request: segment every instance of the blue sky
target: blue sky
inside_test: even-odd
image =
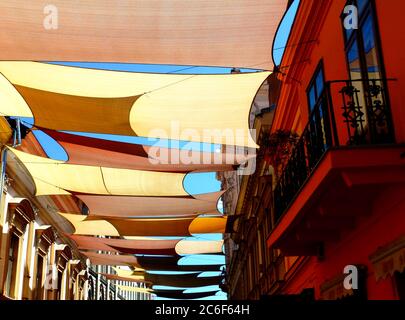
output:
[[[59,64],[77,67],[136,72],[170,73],[187,74],[221,74],[230,72],[230,68],[206,67],[197,67],[170,65],[127,64],[123,63],[92,63],[70,62],[48,62],[50,63]],[[216,180],[215,173],[199,173],[197,174],[189,174],[186,178],[184,183],[186,191],[193,194],[212,192],[220,190],[220,182]],[[275,39],[273,57],[276,65],[280,64],[284,49],[300,0],[295,0],[280,26],[279,31]],[[81,133],[74,133],[93,137],[139,144],[145,144],[149,145],[159,143],[163,146],[170,146],[171,141],[145,138]],[[35,130],[35,135],[43,146],[49,157],[61,160],[66,160],[66,155],[63,149],[52,139],[42,132]],[[194,255],[185,257],[180,260],[180,264],[212,264],[225,263],[224,256],[218,255]],[[184,142],[180,142],[178,146],[198,150],[213,151],[218,147],[214,145]],[[220,288],[217,286],[211,286],[207,287],[190,289],[184,288],[187,292],[202,292],[215,290]],[[197,235],[195,239],[207,240],[211,239],[214,240],[221,239],[222,235],[217,234],[215,235]],[[212,299],[225,300],[227,296],[223,293],[219,293],[214,297],[210,297],[202,299]],[[204,273],[200,276],[205,276],[216,275],[215,273]],[[241,72],[251,72],[256,70],[248,69],[242,69]],[[33,121],[29,119],[24,119],[25,123]],[[167,287],[155,287],[163,289]]]

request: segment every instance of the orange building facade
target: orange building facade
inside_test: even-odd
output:
[[[299,295],[310,290],[314,299],[366,298],[371,299],[405,299],[405,107],[405,52],[404,48],[405,38],[401,21],[405,5],[404,1],[362,0],[353,1],[339,0],[306,1],[302,0],[295,19],[281,65],[279,79],[283,82],[270,133],[283,131],[295,133],[298,137],[273,186],[274,209],[271,230],[267,240],[269,250],[279,250],[285,257],[297,257],[295,262],[284,276],[283,283],[277,294],[286,295]],[[343,285],[345,277],[353,274],[343,270],[354,265],[358,273],[351,288]]]

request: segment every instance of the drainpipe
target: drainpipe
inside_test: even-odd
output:
[[[4,190],[5,180],[7,161],[7,157],[8,149],[4,146],[3,145],[1,152],[1,166],[0,187],[0,204],[2,199]],[[18,117],[16,120],[16,128],[14,129],[13,136],[13,143],[12,147],[17,147],[21,145],[21,131],[20,120]]]

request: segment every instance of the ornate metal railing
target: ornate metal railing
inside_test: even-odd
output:
[[[275,223],[279,220],[324,155],[330,148],[345,145],[381,144],[394,142],[394,133],[388,97],[385,85],[388,79],[376,79],[364,80],[343,80],[327,82],[323,91],[309,117],[309,121],[298,141],[295,145],[279,179],[274,191]]]

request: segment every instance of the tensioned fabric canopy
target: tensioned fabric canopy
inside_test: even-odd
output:
[[[116,239],[94,237],[73,235],[66,235],[69,237],[75,242],[79,249],[117,252],[132,254],[144,254],[167,255],[172,255],[176,254],[175,246],[181,240],[138,240]]]
[[[182,240],[175,245],[175,249],[176,253],[180,255],[195,254],[209,254],[222,253],[223,240],[217,241],[206,241],[186,240]]]
[[[188,194],[183,187],[184,174],[159,172],[135,170],[123,169],[67,164],[63,161],[50,159],[29,154],[9,147],[9,148],[24,165],[29,172],[35,183],[36,191],[36,196],[45,195],[56,195],[71,194],[67,191],[71,191],[107,195],[131,195],[154,196],[183,196]]]
[[[105,216],[125,218],[138,217],[151,217],[155,216],[166,217],[196,216],[200,214],[220,214],[217,208],[217,204],[224,191],[190,196],[176,197],[146,197],[124,196],[106,196],[82,194],[75,195],[86,204],[90,211],[89,216]]]
[[[103,276],[108,280],[123,281],[124,281],[140,283],[147,283],[144,278],[140,279],[135,278],[137,277],[128,276],[122,277],[115,274],[101,273],[99,274]]]
[[[6,96],[21,95],[28,105],[21,113],[20,108],[14,109],[11,105],[0,106],[0,113],[11,116],[26,116],[31,110],[35,120],[35,125],[48,129],[126,135],[222,144],[256,148],[257,146],[250,134],[248,120],[251,106],[257,91],[270,72],[264,72],[206,75],[159,74],[124,72],[79,68],[32,62],[19,62],[1,61],[0,72],[16,87],[12,91],[9,86],[2,86]]]
[[[226,217],[209,217],[187,218],[157,219],[131,219],[105,218],[101,219],[84,215],[64,213],[58,213],[70,222],[75,230],[73,234],[77,235],[112,236],[187,236],[200,233],[224,233],[227,219]]]
[[[49,6],[45,1],[35,0],[25,2],[11,0],[0,2],[0,41],[2,45],[0,60],[11,59],[45,61],[81,61],[114,62],[241,67],[252,67],[272,69],[271,53],[273,40],[278,26],[287,7],[287,0],[268,0],[199,1],[179,0],[137,1],[129,0],[113,1],[105,0],[76,2],[60,0],[53,0]]]
[[[270,72],[256,72],[250,73],[209,75],[205,74],[191,75],[124,72],[78,68],[33,62],[19,62],[1,61],[0,71],[17,89],[3,93],[8,96],[20,94],[27,103],[25,114],[31,110],[35,120],[35,125],[48,129],[138,136],[167,139],[234,145],[253,148],[257,147],[250,134],[248,120],[251,106],[257,91]],[[0,112],[12,116],[23,116],[7,106],[3,109],[0,105]]]
[[[190,272],[219,272],[223,268],[224,264],[209,264],[201,265],[181,264],[180,257],[175,257],[171,256],[167,257],[157,256],[148,256],[144,257],[140,256],[137,256],[137,263],[142,266],[143,270],[153,271]],[[140,275],[138,267],[135,271],[122,270],[118,268],[114,268],[118,276]]]
[[[222,251],[223,241],[206,241],[184,240],[137,240],[117,239],[93,237],[89,236],[67,235],[69,237],[75,242],[79,249],[115,252],[130,254],[164,255],[171,255],[200,254],[221,253]]]
[[[202,292],[185,293],[184,290],[172,290],[168,289],[170,290],[153,290],[152,294],[153,293],[162,298],[176,299],[185,300],[192,299],[196,299],[208,297],[216,295],[216,293],[220,291],[218,290]]]
[[[180,172],[184,173],[193,172],[207,172],[230,171],[234,170],[236,165],[246,162],[251,156],[247,156],[235,149],[233,153],[213,152],[202,152],[194,150],[190,151],[173,148],[143,145],[113,141],[65,133],[53,130],[41,129],[47,134],[57,141],[65,150],[68,156],[67,163],[74,164],[99,166],[116,168],[170,172]]]
[[[136,257],[132,255],[128,255],[106,254],[98,254],[100,253],[86,251],[86,252],[81,251],[81,253],[87,257],[90,261],[92,265],[97,265],[120,266],[133,266],[140,267]]]
[[[134,287],[122,285],[117,285],[118,288],[123,291],[135,292],[144,293],[153,293],[153,290],[146,288]]]
[[[219,285],[224,278],[223,276],[201,277],[199,273],[187,274],[155,274],[145,273],[145,280],[152,283],[154,285],[180,287],[188,288],[193,287],[199,287],[213,285]]]
[[[219,285],[223,279],[223,276],[201,277],[199,272],[188,274],[157,274],[145,273],[143,282],[148,283],[155,285],[164,286],[181,287],[188,288],[215,285]],[[103,273],[102,275],[111,280],[126,281],[139,282],[141,281],[133,276],[123,276],[108,274]]]

